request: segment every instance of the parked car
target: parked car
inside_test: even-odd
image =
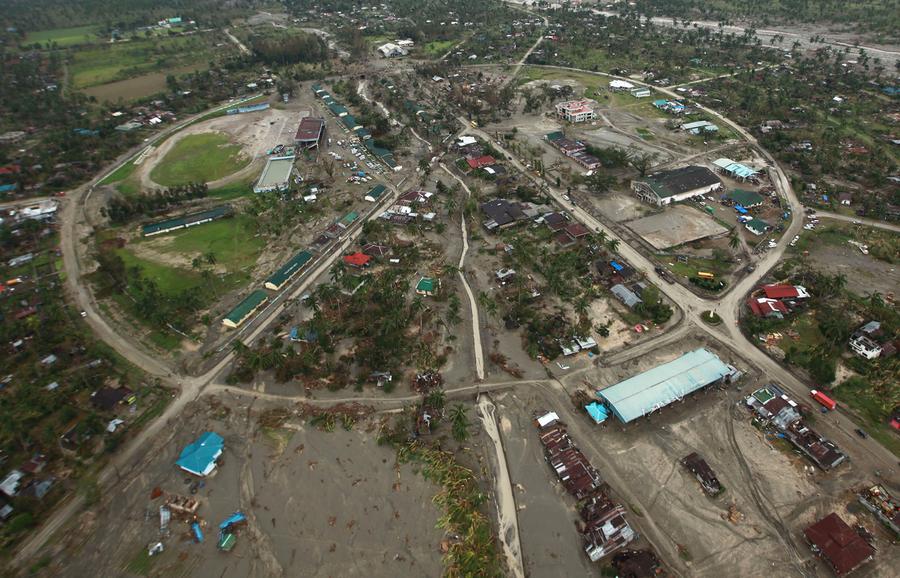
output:
[[[856,428],[855,431],[861,438],[866,439],[868,438],[868,434],[863,430],[859,428]]]

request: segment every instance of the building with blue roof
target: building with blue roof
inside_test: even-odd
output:
[[[607,420],[609,413],[608,409],[596,401],[584,406],[587,412],[593,421],[599,425]]]
[[[720,172],[730,177],[743,182],[749,180],[756,180],[758,177],[758,172],[752,168],[727,158],[719,158],[713,162]]]
[[[719,383],[733,375],[734,370],[719,359],[715,354],[703,347],[685,354],[674,360],[644,372],[597,392],[598,399],[625,424],[654,412],[712,384]]]
[[[210,474],[216,468],[216,460],[221,456],[224,446],[224,441],[222,437],[214,432],[204,432],[195,442],[185,447],[176,463],[182,470],[194,475],[204,477]]]

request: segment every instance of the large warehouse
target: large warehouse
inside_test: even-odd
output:
[[[142,232],[143,236],[151,236],[177,230],[199,225],[220,219],[233,216],[234,213],[231,205],[223,205],[209,210],[188,214],[184,216],[148,224],[142,227]]]
[[[301,148],[309,149],[317,147],[324,133],[325,125],[325,121],[321,118],[305,117],[300,122],[294,139],[297,146]]]
[[[313,255],[307,251],[301,251],[269,277],[265,283],[266,288],[274,291],[278,291],[296,275],[308,262],[312,260]]]
[[[718,176],[709,169],[703,166],[692,165],[676,169],[654,173],[641,180],[632,181],[632,190],[641,200],[659,206],[663,206],[722,189],[722,183]]]
[[[250,294],[231,311],[225,317],[222,322],[224,326],[231,328],[236,328],[252,315],[263,305],[268,301],[268,296],[265,291],[258,289]]]
[[[735,370],[724,363],[713,353],[703,347],[685,354],[674,360],[649,370],[597,392],[597,395],[623,423],[628,423],[654,412],[682,398],[707,386],[718,382],[735,373]]]
[[[290,156],[274,157],[269,158],[256,185],[253,189],[255,193],[260,193],[285,190],[289,188],[295,157],[291,154]]]

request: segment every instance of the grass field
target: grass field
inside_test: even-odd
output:
[[[442,41],[432,41],[423,45],[424,55],[430,58],[438,58],[442,56],[458,41],[456,40],[446,40]]]
[[[54,43],[60,47],[72,46],[82,44],[90,44],[97,43],[101,40],[95,33],[101,29],[99,25],[87,25],[78,27],[55,29],[31,32],[27,34],[24,44],[28,45],[38,43],[45,45],[49,42]]]
[[[209,190],[209,196],[212,197],[223,200],[228,200],[237,198],[252,194],[253,179],[231,183],[219,188]]]
[[[232,174],[248,165],[250,161],[249,157],[241,156],[241,146],[232,143],[226,135],[218,133],[203,133],[184,137],[176,143],[157,166],[151,172],[151,179],[162,186],[172,186],[195,182],[207,182],[216,180]]]
[[[253,267],[265,244],[261,239],[256,237],[255,223],[252,217],[244,215],[238,215],[229,219],[224,219],[167,235],[173,240],[159,249],[163,252],[181,254],[199,254],[204,255],[211,252],[215,255],[217,264],[224,267],[231,272],[239,272]]]

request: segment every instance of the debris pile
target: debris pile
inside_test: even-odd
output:
[[[415,392],[421,394],[426,394],[433,389],[438,388],[443,386],[443,377],[439,372],[433,371],[425,371],[427,372],[418,373],[414,378],[412,386]]]
[[[730,502],[727,512],[722,514],[722,518],[732,523],[733,524],[737,524],[743,520],[744,516],[737,508],[735,502]]]
[[[496,351],[490,354],[489,359],[498,367],[512,376],[518,378],[522,378],[523,374],[522,369],[510,365],[506,356]]]
[[[554,412],[538,412],[534,417],[546,459],[567,491],[578,500],[583,500],[580,512],[579,530],[582,535],[585,550],[591,561],[597,561],[624,547],[638,537],[625,518],[625,509],[609,497],[606,485],[602,482],[599,474],[575,445],[568,433],[565,425]]]

